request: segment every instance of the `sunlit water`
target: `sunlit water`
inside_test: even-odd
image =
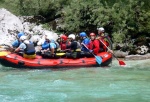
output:
[[[127,65],[126,67],[120,67],[117,61],[113,61],[112,67],[98,68],[81,68],[68,70],[48,70],[50,69],[41,70],[17,69],[0,66],[0,102],[150,102],[150,60],[145,60],[141,61],[125,61]]]

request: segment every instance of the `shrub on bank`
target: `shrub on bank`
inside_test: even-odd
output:
[[[81,31],[94,32],[96,32],[96,28],[99,27],[103,26],[108,34],[112,37],[114,43],[129,43],[127,42],[131,40],[131,38],[136,38],[140,35],[150,36],[150,14],[149,7],[150,1],[146,0],[93,0],[43,0],[31,0],[1,0],[0,2],[0,6],[6,8],[12,12],[18,15],[36,15],[34,16],[40,15],[45,18],[44,23],[47,23],[54,19],[59,18],[61,17],[63,20],[62,25],[64,25],[63,30],[63,31],[68,32],[73,32],[77,33]]]

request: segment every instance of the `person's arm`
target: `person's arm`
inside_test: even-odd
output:
[[[92,50],[93,45],[92,42],[92,40],[87,47],[88,47],[88,49]]]
[[[42,44],[42,50],[50,48],[49,47],[49,43],[45,44]]]
[[[68,45],[66,45],[67,50],[68,49],[71,48],[73,45],[73,43],[72,43]]]
[[[19,46],[18,48],[16,48],[14,52],[19,52],[20,50]]]
[[[95,47],[93,50],[94,54],[98,54],[100,47],[99,49],[99,44],[100,44],[98,40],[94,40],[93,44]]]
[[[19,43],[19,42],[20,41],[16,40],[11,44],[13,49],[13,47],[17,47]]]
[[[90,41],[89,40],[87,37],[84,42],[85,45],[88,45]]]
[[[55,47],[56,45],[54,43],[50,43],[50,51],[52,55],[54,55]]]
[[[51,54],[54,55],[54,53],[55,49],[53,48],[51,48]]]
[[[24,50],[26,47],[27,46],[23,43],[21,44],[20,45],[17,49],[16,48],[14,52],[19,52],[22,48]]]
[[[90,41],[87,37],[82,43],[84,43],[84,45],[86,45],[89,49],[89,45]],[[83,45],[82,47],[82,50],[86,49]]]
[[[68,46],[72,45],[71,44],[71,42],[69,40],[66,45],[66,49],[65,50],[65,51],[69,51],[70,49],[70,47],[67,47]]]

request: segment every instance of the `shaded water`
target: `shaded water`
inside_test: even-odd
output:
[[[0,66],[0,102],[149,102],[150,100],[150,60],[146,60],[144,61],[126,61],[127,65],[126,67],[120,67],[117,61],[113,61],[112,67],[100,68],[83,68],[67,70],[59,70],[55,71],[51,70],[41,70],[17,69]]]

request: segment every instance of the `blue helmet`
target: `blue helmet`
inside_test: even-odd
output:
[[[20,38],[20,37],[25,35],[24,32],[19,32],[21,33],[18,33],[17,37]]]
[[[87,36],[85,32],[81,32],[80,35],[80,37],[86,37]]]

